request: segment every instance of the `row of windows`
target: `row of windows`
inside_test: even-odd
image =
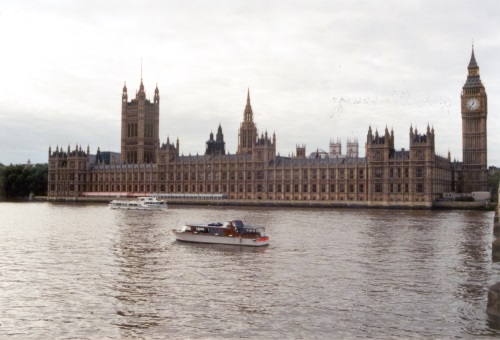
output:
[[[169,180],[186,180],[184,181],[193,180],[237,180],[250,180],[254,179],[259,180],[264,180],[262,172],[222,172],[222,174],[209,172],[201,173],[191,172],[190,174],[186,173],[177,173],[175,176],[174,173],[170,173]],[[157,173],[150,174],[152,173],[134,172],[136,173],[127,173],[95,174],[91,175],[92,180],[96,181],[119,180],[155,180],[158,178]],[[401,177],[402,172],[400,168],[396,169],[390,169],[389,178],[408,178],[407,174],[403,177]],[[421,166],[415,169],[415,175],[418,179],[424,177],[424,170]],[[267,180],[282,180],[281,172],[275,176],[272,174],[268,174]],[[382,178],[382,168],[376,168],[374,171],[374,178]],[[294,176],[293,179],[297,180],[301,179],[305,180],[309,180],[308,176]],[[85,180],[85,174],[79,174],[79,180]],[[70,172],[69,177],[70,180],[74,180],[74,174]],[[51,173],[51,179],[55,181],[55,174]],[[159,176],[161,180],[165,180],[165,176],[163,174]],[[284,179],[291,180],[291,176],[284,176]],[[363,173],[359,172],[362,174],[357,179],[364,179]],[[342,175],[337,178],[341,179],[346,179],[346,177]],[[335,180],[336,176],[330,176],[330,180]],[[319,177],[313,176],[312,180],[317,180]],[[349,179],[354,179],[354,177],[349,176]],[[58,175],[60,180],[62,174]],[[325,176],[320,179],[327,179]]]
[[[306,185],[289,185],[285,185],[267,186],[267,193],[338,193],[365,193],[365,184],[360,184],[356,185],[352,184],[346,185],[342,184],[338,185]],[[169,192],[196,193],[212,193],[229,193],[244,192],[249,193],[253,192],[260,193],[264,193],[266,187],[262,185],[222,185],[215,184],[215,185],[171,185],[168,186]],[[138,192],[148,192],[157,190],[157,185],[144,185],[132,184],[114,185],[103,184],[99,185],[91,185],[90,189],[94,191],[105,191],[118,192],[123,191]],[[391,184],[390,189],[390,193],[409,193],[409,185],[407,184],[395,187]],[[415,192],[420,193],[424,193],[424,187],[423,183],[417,183],[415,187]],[[376,183],[374,186],[374,193],[382,193],[382,183]],[[75,185],[71,184],[68,189],[74,192]],[[51,191],[55,191],[55,184],[50,184]],[[165,192],[165,186],[160,184],[160,190]],[[85,191],[85,186],[78,186],[79,190]]]
[[[127,137],[129,138],[138,137],[138,124],[136,123],[130,123],[128,124],[127,125]],[[144,137],[147,138],[153,138],[153,124],[145,124],[144,127]]]

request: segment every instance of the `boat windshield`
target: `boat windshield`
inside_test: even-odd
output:
[[[242,221],[240,220],[234,220],[233,219],[232,224],[238,229],[244,228],[244,225]]]

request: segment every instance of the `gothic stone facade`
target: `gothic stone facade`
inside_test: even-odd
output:
[[[122,160],[108,163],[92,162],[88,146],[86,151],[77,145],[73,150],[68,146],[67,150],[57,147],[54,152],[49,147],[49,197],[56,198],[102,195],[113,196],[124,194],[141,195],[150,193],[221,194],[230,199],[280,201],[329,201],[333,203],[369,206],[430,206],[445,193],[453,190],[454,174],[450,156],[442,157],[435,153],[435,130],[428,126],[422,134],[411,126],[409,133],[409,150],[396,150],[394,144],[394,133],[386,128],[383,134],[368,129],[365,147],[365,157],[349,156],[344,157],[306,158],[305,146],[297,146],[296,156],[284,157],[276,154],[276,135],[268,136],[267,131],[259,136],[253,117],[249,92],[239,131],[238,148],[236,154],[225,154],[222,147],[217,150],[208,148],[204,155],[180,155],[179,139],[174,145],[169,139],[161,145],[157,141],[159,120],[155,118],[159,108],[159,90],[155,89],[154,103],[150,104],[145,97],[141,79],[140,91],[132,102],[128,102],[125,86],[122,98]],[[469,85],[465,83],[462,101],[467,105],[468,96],[480,97],[480,112],[486,114],[486,99],[481,87],[478,93],[469,94]],[[464,146],[464,168],[474,169],[477,162],[482,166],[486,156],[482,155],[478,161],[466,162]],[[217,142],[223,146],[222,130],[219,125]],[[463,133],[465,141],[470,127],[465,127]],[[481,120],[474,119],[474,126],[483,124]]]

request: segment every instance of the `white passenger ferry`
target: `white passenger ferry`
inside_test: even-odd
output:
[[[168,207],[167,202],[163,200],[159,200],[155,197],[139,197],[139,200],[114,200],[109,203],[110,208],[113,209],[138,210],[166,210]]]
[[[178,229],[174,229],[173,232],[178,241],[220,244],[251,246],[264,246],[268,245],[270,240],[268,236],[266,235],[264,227],[245,226],[241,220],[235,220],[222,223],[218,222],[205,224],[187,224]]]

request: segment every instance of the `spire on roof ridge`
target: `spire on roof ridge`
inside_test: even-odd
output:
[[[472,49],[471,58],[469,63],[468,68],[477,68],[478,66],[475,58],[474,49],[474,45],[472,45]]]

